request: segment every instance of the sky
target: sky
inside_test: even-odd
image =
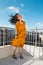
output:
[[[39,28],[43,28],[43,0],[0,0],[0,26],[9,27],[14,27],[14,26],[10,24],[9,19],[10,19],[10,15],[14,14],[13,15],[16,13],[18,13],[22,15],[23,19],[24,20],[26,24],[26,28],[29,29],[30,28],[34,28],[38,27]]]

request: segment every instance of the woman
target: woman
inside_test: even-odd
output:
[[[13,58],[17,59],[16,55],[16,51],[18,46],[20,49],[20,58],[23,59],[23,48],[26,36],[26,28],[25,23],[26,22],[22,21],[22,16],[18,14],[16,14],[13,16],[12,17],[10,20],[10,22],[14,25],[15,25],[17,33],[17,37],[16,35],[15,38],[13,38],[10,44],[11,46],[15,46],[16,48],[14,49],[14,53]]]

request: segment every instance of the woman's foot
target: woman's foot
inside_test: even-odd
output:
[[[20,58],[23,59],[23,55],[20,55]]]
[[[18,59],[17,58],[14,54],[13,57],[14,59]]]

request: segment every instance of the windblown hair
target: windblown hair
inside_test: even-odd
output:
[[[9,21],[10,21],[10,23],[14,25],[15,23],[16,25],[16,22],[20,20],[16,19],[19,17],[16,16],[20,14],[16,13],[15,15],[11,16],[9,17],[11,17]]]
[[[15,15],[11,16],[9,17],[11,17],[9,21],[10,21],[11,24],[15,25],[18,20],[19,22],[18,15],[20,14],[16,13]],[[22,20],[22,21],[24,24],[26,23]]]

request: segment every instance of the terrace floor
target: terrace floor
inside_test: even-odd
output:
[[[2,59],[0,59],[0,65],[43,65],[43,57],[37,58],[37,59],[32,56],[25,50],[24,51],[24,59],[20,59],[19,56],[19,54],[17,54],[17,58],[18,56],[17,60],[12,58],[12,56],[7,57]]]

